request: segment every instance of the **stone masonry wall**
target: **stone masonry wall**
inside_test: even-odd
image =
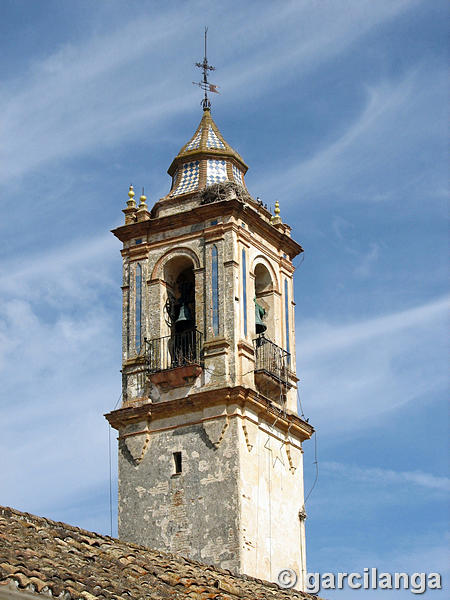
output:
[[[147,439],[148,447],[140,463],[133,458],[132,438],[121,439],[119,445],[119,537],[124,540],[179,554],[205,563],[219,565],[237,571],[240,564],[239,549],[239,477],[238,434],[236,420],[231,420],[225,434],[219,445],[212,443],[203,424],[179,426],[169,430],[151,433]],[[182,452],[182,474],[175,474],[174,452]],[[120,434],[131,433],[132,426]],[[220,428],[225,419],[218,419]],[[139,430],[142,424],[136,424],[135,429]]]
[[[242,571],[253,576],[275,581],[280,570],[291,568],[298,574],[298,588],[303,589],[306,565],[306,557],[303,522],[299,518],[299,511],[303,508],[304,500],[303,477],[303,459],[300,441],[266,422],[255,413],[248,411],[247,418],[240,429],[240,442],[239,446],[241,467],[240,472],[241,513],[242,523]]]

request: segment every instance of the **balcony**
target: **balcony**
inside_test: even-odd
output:
[[[262,335],[253,340],[255,352],[255,383],[262,393],[268,397],[278,399],[289,390],[292,385],[289,380],[289,372],[291,357],[290,353],[280,347]]]
[[[148,372],[151,381],[165,390],[188,385],[194,382],[203,370],[202,341],[202,333],[196,329],[151,340],[145,339],[145,353]]]

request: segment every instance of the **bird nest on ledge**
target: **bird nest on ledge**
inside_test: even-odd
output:
[[[203,190],[200,195],[202,205],[225,200],[229,200],[235,198],[243,202],[253,201],[250,195],[244,187],[232,181],[225,181],[223,182],[211,184]]]

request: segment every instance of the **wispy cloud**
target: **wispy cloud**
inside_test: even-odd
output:
[[[410,196],[413,200],[418,190],[432,197],[437,196],[445,185],[444,179],[436,179],[437,173],[423,168],[405,178],[406,163],[416,164],[411,148],[427,147],[431,140],[439,139],[444,117],[439,110],[441,98],[445,97],[447,84],[445,71],[433,66],[417,64],[406,73],[395,77],[375,80],[364,86],[365,101],[343,131],[339,131],[334,139],[328,140],[313,154],[300,162],[297,156],[286,157],[283,171],[267,178],[263,185],[271,193],[296,201],[298,188],[302,190],[302,203],[319,198],[334,200],[338,194],[340,203],[351,201],[376,203],[393,201]],[[359,180],[364,187],[360,187]]]
[[[393,410],[426,394],[429,403],[435,392],[446,389],[448,385],[448,376],[446,364],[446,343],[445,333],[449,300],[444,297],[418,307],[343,326],[335,325],[325,322],[299,322],[297,328],[297,360],[304,402],[308,413],[321,430],[348,431],[371,425],[374,417]]]
[[[195,91],[173,94],[173,81],[185,79],[185,63],[180,59],[189,39],[198,28],[197,12],[204,12],[213,22],[220,21],[222,41],[218,43],[224,62],[234,63],[239,52],[245,52],[240,61],[240,68],[223,68],[221,83],[230,93],[239,87],[240,97],[255,97],[280,75],[280,64],[284,65],[282,81],[308,71],[322,61],[334,56],[377,25],[411,6],[413,2],[405,0],[372,2],[365,0],[353,7],[352,20],[332,2],[318,8],[307,2],[287,2],[274,11],[271,3],[262,5],[256,14],[252,7],[239,6],[239,13],[202,2],[194,2],[164,11],[156,16],[143,14],[137,19],[122,23],[115,30],[68,45],[31,65],[28,74],[10,83],[0,96],[2,164],[0,181],[22,174],[47,161],[55,161],[132,137],[143,128],[150,128],[159,135],[167,117],[185,111],[194,104]],[[166,47],[168,61],[164,64],[153,58],[162,45]],[[261,45],[261,34],[270,39],[270,44]],[[298,39],[299,26],[303,31],[302,40]],[[170,63],[170,78],[166,70]],[[240,40],[238,45],[229,40]],[[277,34],[282,28],[283,36]]]
[[[28,265],[13,261],[4,267],[0,276],[3,298],[0,310],[0,375],[2,379],[2,405],[9,408],[4,415],[4,429],[0,442],[0,452],[5,459],[2,465],[2,502],[32,511],[55,515],[54,507],[73,502],[69,497],[87,495],[102,485],[107,489],[108,442],[107,429],[101,414],[114,405],[120,392],[120,297],[119,282],[112,277],[113,262],[107,256],[116,257],[108,239],[102,238],[76,243],[30,258]],[[57,474],[51,484],[52,493],[47,492],[52,473]],[[98,457],[95,461],[91,460],[93,453]]]
[[[246,40],[242,41],[242,30],[239,26],[230,31],[231,38],[236,40],[243,53],[240,62],[241,69],[235,69],[234,65],[224,70],[227,89],[239,88],[241,94],[251,96],[277,84],[299,78],[320,66],[323,62],[331,59],[338,55],[376,27],[415,5],[417,0],[402,0],[391,2],[383,0],[375,4],[369,0],[363,0],[352,6],[351,15],[331,1],[327,0],[318,6],[311,3],[293,0],[277,7],[276,13],[270,3],[256,16],[252,9],[252,30]],[[260,47],[261,36],[267,39],[267,52]],[[231,47],[226,36],[228,53]],[[282,27],[283,35],[278,34]],[[257,56],[254,52],[259,47]]]
[[[379,467],[365,467],[361,457],[357,462],[348,463],[332,461],[321,461],[318,488],[307,509],[311,517],[308,530],[309,536],[308,571],[313,572],[362,572],[364,568],[377,568],[379,572],[395,573],[436,572],[441,573],[445,581],[448,576],[448,563],[445,550],[449,535],[445,528],[446,516],[445,506],[450,488],[450,478],[420,470],[398,470]],[[345,592],[331,592],[326,594],[331,598],[340,598]],[[397,591],[394,597],[405,598],[412,593]],[[383,465],[386,455],[377,449],[376,454],[372,459],[382,457]],[[364,591],[364,595],[371,597],[371,591]],[[441,597],[438,592],[433,592],[433,597]]]
[[[359,116],[343,134],[340,138],[332,143],[318,154],[307,161],[299,167],[294,167],[293,174],[305,181],[309,179],[316,179],[319,173],[323,176],[324,172],[328,171],[331,164],[337,161],[341,162],[343,154],[363,136],[366,137],[371,129],[379,126],[379,122],[399,110],[405,105],[413,92],[413,77],[411,73],[408,77],[394,84],[385,81],[366,90],[366,101],[364,109]]]
[[[1,133],[4,151],[4,177],[10,171],[11,175],[17,175],[35,167],[43,162],[69,156],[91,148],[109,144],[122,135],[130,135],[145,118],[151,123],[154,118],[170,112],[174,103],[170,103],[169,82],[158,69],[158,80],[154,80],[154,73],[144,82],[134,80],[136,73],[133,63],[151,55],[160,45],[177,36],[184,37],[178,21],[171,18],[171,14],[163,12],[158,17],[146,18],[122,24],[114,31],[74,44],[65,46],[54,54],[32,65],[26,81],[18,81],[11,84],[18,88],[21,83],[24,90],[12,95],[4,92],[0,101],[4,118]],[[188,26],[195,17],[186,6],[179,6],[179,18]],[[182,99],[178,99],[179,109],[189,101],[184,94]]]
[[[374,339],[385,335],[394,336],[402,331],[436,321],[440,322],[445,321],[450,304],[450,297],[444,297],[417,307],[344,326],[335,326],[312,324],[300,324],[300,330],[304,331],[301,343],[301,353],[303,358],[308,359],[326,354],[330,352],[335,352],[362,342],[368,342]],[[314,331],[307,331],[313,326]]]
[[[450,492],[450,478],[437,476],[421,471],[398,471],[381,468],[363,468],[358,466],[329,461],[321,463],[321,469],[338,475],[354,482],[369,483],[372,485],[381,485],[385,486],[410,484],[416,486],[446,492]]]

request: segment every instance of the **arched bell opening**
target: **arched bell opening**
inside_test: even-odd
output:
[[[256,387],[263,395],[281,404],[285,401],[287,391],[291,386],[288,375],[289,354],[282,345],[279,311],[279,296],[268,268],[262,263],[257,263],[254,269],[255,281],[255,332],[257,336],[254,340],[255,356],[255,367],[254,374]]]
[[[164,317],[167,335],[167,350],[169,355],[167,368],[173,368],[186,365],[196,361],[200,352],[198,334],[196,327],[196,309],[194,264],[188,256],[176,256],[167,262],[164,267],[163,274],[166,290],[166,299],[164,305]]]
[[[268,269],[264,264],[258,263],[255,267],[254,271],[255,277],[255,331],[256,335],[263,335],[275,342],[275,292],[272,278]]]
[[[194,266],[190,258],[185,256],[177,256],[168,261],[164,267],[163,275],[166,286],[166,299],[164,309],[164,315],[168,330],[167,333],[171,335],[193,329],[195,329],[195,283]]]

